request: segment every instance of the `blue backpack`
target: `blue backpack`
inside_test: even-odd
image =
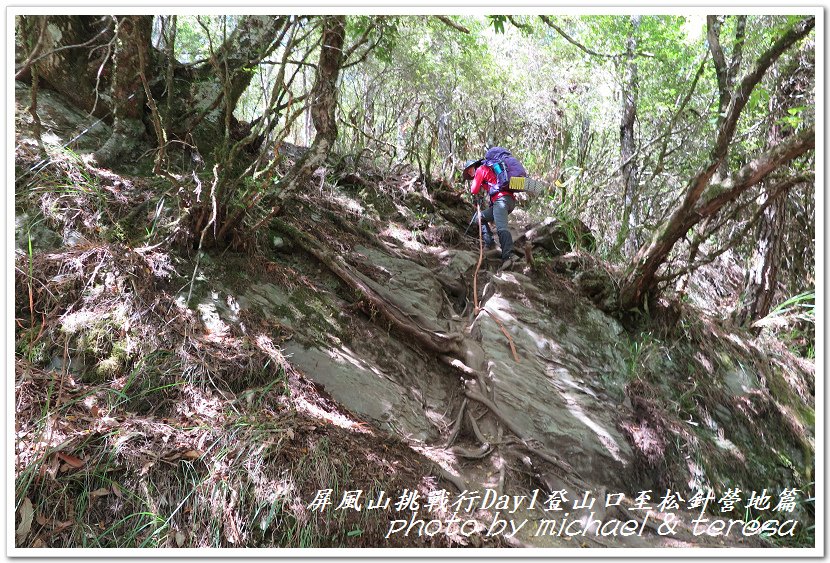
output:
[[[491,186],[489,190],[489,196],[493,196],[502,191],[513,192],[509,187],[511,177],[526,177],[527,173],[521,162],[516,158],[505,148],[496,146],[489,149],[482,160],[482,164],[491,168],[497,176],[497,186]]]

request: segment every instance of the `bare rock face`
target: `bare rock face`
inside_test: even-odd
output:
[[[623,486],[619,477],[633,457],[625,438],[616,430],[617,416],[626,409],[624,391],[625,363],[613,344],[623,330],[616,321],[597,310],[588,301],[576,300],[569,294],[544,293],[524,275],[510,272],[497,275],[492,280],[492,293],[482,306],[487,312],[479,314],[475,323],[481,325],[481,342],[487,356],[488,375],[495,386],[495,394],[503,411],[530,436],[543,443],[569,461],[581,476],[610,485]],[[502,332],[491,316],[501,321],[513,339],[518,359],[513,356]]]
[[[477,315],[470,306],[460,315],[456,298],[449,289],[471,277],[478,253],[451,249],[440,254],[441,266],[433,269],[377,248],[355,247],[348,255],[348,261],[360,270],[362,279],[424,330],[464,335],[460,361],[482,375],[498,409],[518,433],[568,462],[582,478],[622,488],[625,469],[635,457],[616,424],[629,407],[624,391],[626,369],[623,357],[614,343],[623,330],[616,321],[562,285],[561,293],[541,291],[529,277],[515,271],[493,274],[483,287]],[[338,295],[313,295],[267,283],[254,283],[239,298],[240,307],[261,310],[298,331],[284,348],[292,363],[328,391],[339,403],[387,430],[433,445],[443,442],[462,401],[459,374],[392,333],[383,330],[369,316],[337,315]],[[491,442],[498,442],[496,421],[484,418],[478,430]],[[460,465],[454,468],[470,481],[479,478],[475,470],[467,475]],[[515,348],[515,356],[501,326],[508,332]],[[221,298],[215,302],[221,311]]]
[[[577,247],[591,250],[596,244],[589,228],[579,220],[563,221],[549,217],[538,224],[529,226],[527,230],[514,241],[518,249],[522,248],[528,241],[535,247],[543,248],[553,256],[559,256],[568,252]]]
[[[392,310],[419,330],[460,339],[455,355],[436,356],[386,322],[380,311],[318,264],[294,263],[317,279],[317,291],[254,278],[235,296],[242,311],[256,311],[292,329],[294,335],[281,346],[288,360],[345,408],[431,457],[462,486],[471,490],[502,486],[512,494],[535,487],[568,491],[569,499],[590,490],[596,497],[607,492],[686,487],[723,479],[735,450],[726,448],[720,457],[710,453],[722,446],[725,426],[748,447],[764,447],[751,441],[753,424],[735,409],[735,405],[761,405],[757,382],[723,358],[730,356],[716,343],[701,352],[691,343],[662,344],[630,333],[617,321],[618,301],[612,272],[593,256],[574,250],[575,239],[554,219],[525,230],[517,239],[557,256],[543,269],[520,265],[506,272],[473,249],[420,245],[407,238],[384,237],[375,244],[343,246],[339,263]],[[686,456],[677,444],[706,442],[709,454],[706,467]],[[705,405],[690,399],[700,383],[688,381],[712,379],[712,386],[724,392],[708,393]],[[217,288],[208,303],[228,323],[232,314],[225,306],[225,290]],[[697,412],[708,425],[705,436],[691,430],[696,422]],[[658,545],[642,536],[617,545]],[[510,468],[502,478],[492,467],[499,462]],[[769,464],[763,482],[779,478]],[[702,368],[690,376],[686,370],[697,361]],[[773,402],[766,400],[763,412],[774,414]],[[723,366],[706,359],[721,355]],[[538,545],[539,538],[525,538],[530,545]],[[297,256],[298,247],[280,257]],[[576,510],[573,517],[590,517]],[[702,541],[689,534],[688,542]]]
[[[103,119],[97,118],[75,108],[56,92],[42,87],[38,94],[37,103],[38,113],[43,129],[42,135],[44,144],[63,147],[79,153],[90,152],[104,145],[111,135],[111,128]],[[32,118],[25,110],[29,106],[31,87],[19,81],[15,83],[15,118],[18,125],[18,131],[27,132],[31,126]],[[37,142],[29,135],[23,135],[19,142],[33,147]]]
[[[147,148],[147,144],[144,140],[145,127],[143,122],[138,119],[118,119],[114,125],[113,133],[103,146],[94,152],[95,161],[101,166],[109,168],[116,167],[126,161],[135,160],[143,149]]]

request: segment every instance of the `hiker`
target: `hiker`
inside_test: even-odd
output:
[[[508,228],[508,215],[514,210],[516,203],[513,193],[504,185],[500,186],[498,177],[492,166],[487,164],[493,162],[486,158],[474,161],[467,161],[462,174],[464,179],[472,180],[471,193],[476,197],[483,187],[488,195],[490,203],[488,209],[480,213],[481,219],[483,243],[488,250],[495,248],[494,238],[489,223],[495,222],[501,248],[502,267],[509,267],[512,262],[512,253],[513,243],[512,236]],[[489,150],[486,156],[490,155],[493,149]]]

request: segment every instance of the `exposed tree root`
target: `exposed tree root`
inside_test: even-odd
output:
[[[448,365],[456,369],[465,375],[473,377],[477,377],[479,373],[465,364],[459,359],[446,355],[440,355],[439,359]]]
[[[498,419],[502,421],[509,430],[520,439],[524,440],[525,438],[521,429],[500,411],[500,409],[491,400],[476,392],[467,388],[464,393],[467,397],[480,403],[489,409]]]
[[[450,450],[457,456],[469,459],[482,459],[488,456],[492,450],[492,445],[486,442],[474,450],[470,450],[457,445]]]
[[[507,465],[504,457],[499,454],[498,464],[499,468],[499,478],[497,486],[497,492],[498,496],[502,496],[504,489],[504,484],[505,482]]]
[[[488,441],[486,437],[482,433],[474,416],[469,409],[467,413],[468,420],[475,436],[481,443],[487,443]]]
[[[460,359],[463,338],[462,334],[443,334],[421,326],[407,314],[372,287],[362,274],[354,270],[342,257],[337,255],[295,227],[278,218],[274,220],[278,229],[307,251],[356,292],[365,298],[373,308],[400,333],[411,338],[424,349],[437,355],[440,360],[460,372],[465,381],[464,398],[455,419],[445,446],[450,447],[456,442],[463,428],[465,416],[480,445],[476,450],[469,450],[458,446],[452,447],[452,452],[459,457],[476,460],[482,459],[493,453],[495,444],[509,444],[515,440],[509,438],[506,442],[501,439],[502,425],[517,437],[512,446],[524,449],[569,475],[574,475],[573,467],[542,448],[531,445],[521,428],[507,417],[495,403],[495,388],[488,385],[485,376],[481,371],[467,365]],[[494,442],[483,434],[467,402],[471,399],[486,407],[495,418],[499,429],[499,438]],[[478,303],[476,278],[483,259],[483,243],[480,239],[478,262],[473,285],[476,316],[482,309],[494,320],[508,340],[514,359],[520,362],[514,341],[502,322]],[[451,473],[436,463],[435,471],[438,476],[454,485],[460,491],[466,490],[466,484],[462,478]],[[499,451],[499,488],[503,490],[507,464],[504,455]],[[513,453],[522,457],[526,455]]]
[[[476,401],[488,408],[517,438],[523,442],[523,446],[536,455],[560,469],[574,475],[574,470],[570,465],[551,454],[541,449],[533,448],[527,443],[528,439],[520,428],[507,417],[492,401],[478,393],[469,389],[465,389],[465,394],[468,398]]]
[[[570,465],[545,451],[540,449],[534,448],[524,442],[518,445],[520,445],[532,453],[562,470],[575,475],[574,469]],[[588,488],[583,482],[583,488],[587,489]]]
[[[466,482],[459,476],[451,473],[437,463],[433,463],[433,470],[439,477],[453,484],[459,492],[465,491],[468,488]]]
[[[511,336],[506,329],[501,321],[494,316],[490,311],[485,308],[481,309],[486,312],[495,322],[505,336],[508,340],[511,351],[514,358],[517,363],[520,363],[520,358],[519,358],[515,347],[514,342]]]
[[[275,217],[274,222],[278,229],[293,239],[296,243],[304,248],[328,268],[351,288],[361,295],[394,327],[404,335],[410,337],[427,350],[439,354],[459,354],[461,338],[461,334],[444,334],[429,330],[420,326],[366,283],[357,273],[352,271],[341,256],[336,256],[304,233],[281,219]]]
[[[463,425],[464,415],[466,411],[466,407],[469,399],[464,398],[463,400],[457,416],[453,425],[451,433],[444,447],[449,447],[453,445],[457,438]]]

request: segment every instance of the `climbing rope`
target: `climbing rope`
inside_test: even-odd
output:
[[[517,353],[512,337],[506,329],[503,323],[498,319],[488,310],[479,306],[477,287],[477,280],[481,265],[483,261],[483,240],[481,214],[480,204],[476,204],[477,212],[478,233],[479,243],[479,256],[473,278],[474,306],[473,323],[482,310],[488,314],[494,321],[508,340],[509,345],[513,356],[516,362],[520,364],[520,359]]]
[[[474,319],[480,311],[477,292],[477,279],[483,259],[483,243],[482,228],[480,204],[476,202],[476,214],[478,226],[479,252],[479,256],[473,279],[474,301]]]

